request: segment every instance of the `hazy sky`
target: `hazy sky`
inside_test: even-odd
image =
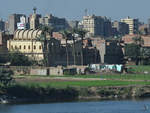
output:
[[[30,14],[33,12],[32,10],[34,6],[38,8],[37,12],[43,14],[41,15],[45,15],[47,13],[51,13],[56,16],[61,17],[65,17],[70,20],[75,19],[80,20],[85,13],[84,11],[87,7],[89,15],[90,14],[94,14],[98,16],[105,16],[109,17],[113,20],[120,20],[121,18],[125,18],[128,16],[130,16],[134,18],[138,18],[142,21],[148,22],[147,21],[147,19],[150,18],[150,12],[149,14],[150,8],[150,0],[1,0],[0,7],[0,18],[2,18],[7,19],[8,15],[14,13],[21,13],[29,15]]]

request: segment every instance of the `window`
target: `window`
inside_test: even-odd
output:
[[[24,49],[26,49],[26,46],[24,44]]]
[[[17,49],[17,46],[15,46],[15,49]]]
[[[11,46],[11,49],[13,49],[13,46]]]
[[[34,49],[36,49],[36,46],[34,46]]]
[[[20,44],[19,49],[21,49],[21,45]]]
[[[30,49],[30,46],[28,46],[28,49]]]
[[[40,45],[39,47],[40,51],[42,48]]]

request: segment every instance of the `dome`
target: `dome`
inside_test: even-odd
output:
[[[24,40],[28,40],[37,38],[40,34],[41,36],[42,31],[40,30],[35,30],[29,29],[31,30],[19,30],[15,31],[14,35],[14,39],[15,39],[22,40],[20,39]]]

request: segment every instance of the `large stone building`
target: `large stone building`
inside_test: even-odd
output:
[[[128,17],[124,19],[121,19],[121,22],[123,22],[129,25],[129,34],[137,34],[138,32],[138,28],[139,24],[138,26],[139,22],[138,19],[133,19],[129,17]]]
[[[23,14],[13,14],[9,16],[8,23],[8,28],[9,34],[12,34],[10,35],[14,34],[14,33],[17,29],[17,23],[21,22],[20,21],[20,17],[24,16],[25,17],[27,16]]]
[[[87,31],[89,32],[87,34],[90,36],[103,36],[107,37],[112,35],[112,30],[111,21],[105,17],[97,16],[93,15],[91,16],[84,16],[83,19],[82,23],[83,25],[83,29],[85,29]]]
[[[99,50],[100,58],[101,63],[110,64],[122,64],[123,62],[123,56],[124,58],[122,46],[120,42],[116,40],[105,40],[98,38],[93,38],[92,41],[92,45],[94,46]]]
[[[17,30],[14,34],[14,36],[12,40],[8,40],[7,43],[7,47],[9,51],[19,51],[25,54],[26,54],[34,59],[39,60],[43,59],[43,55],[41,42],[37,41],[36,38],[37,37],[43,32],[39,30]]]

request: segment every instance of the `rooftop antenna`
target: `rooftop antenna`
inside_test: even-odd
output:
[[[37,8],[35,6],[33,9],[34,14],[36,14],[36,12]]]
[[[88,11],[89,10],[85,9],[85,16],[88,16]]]

